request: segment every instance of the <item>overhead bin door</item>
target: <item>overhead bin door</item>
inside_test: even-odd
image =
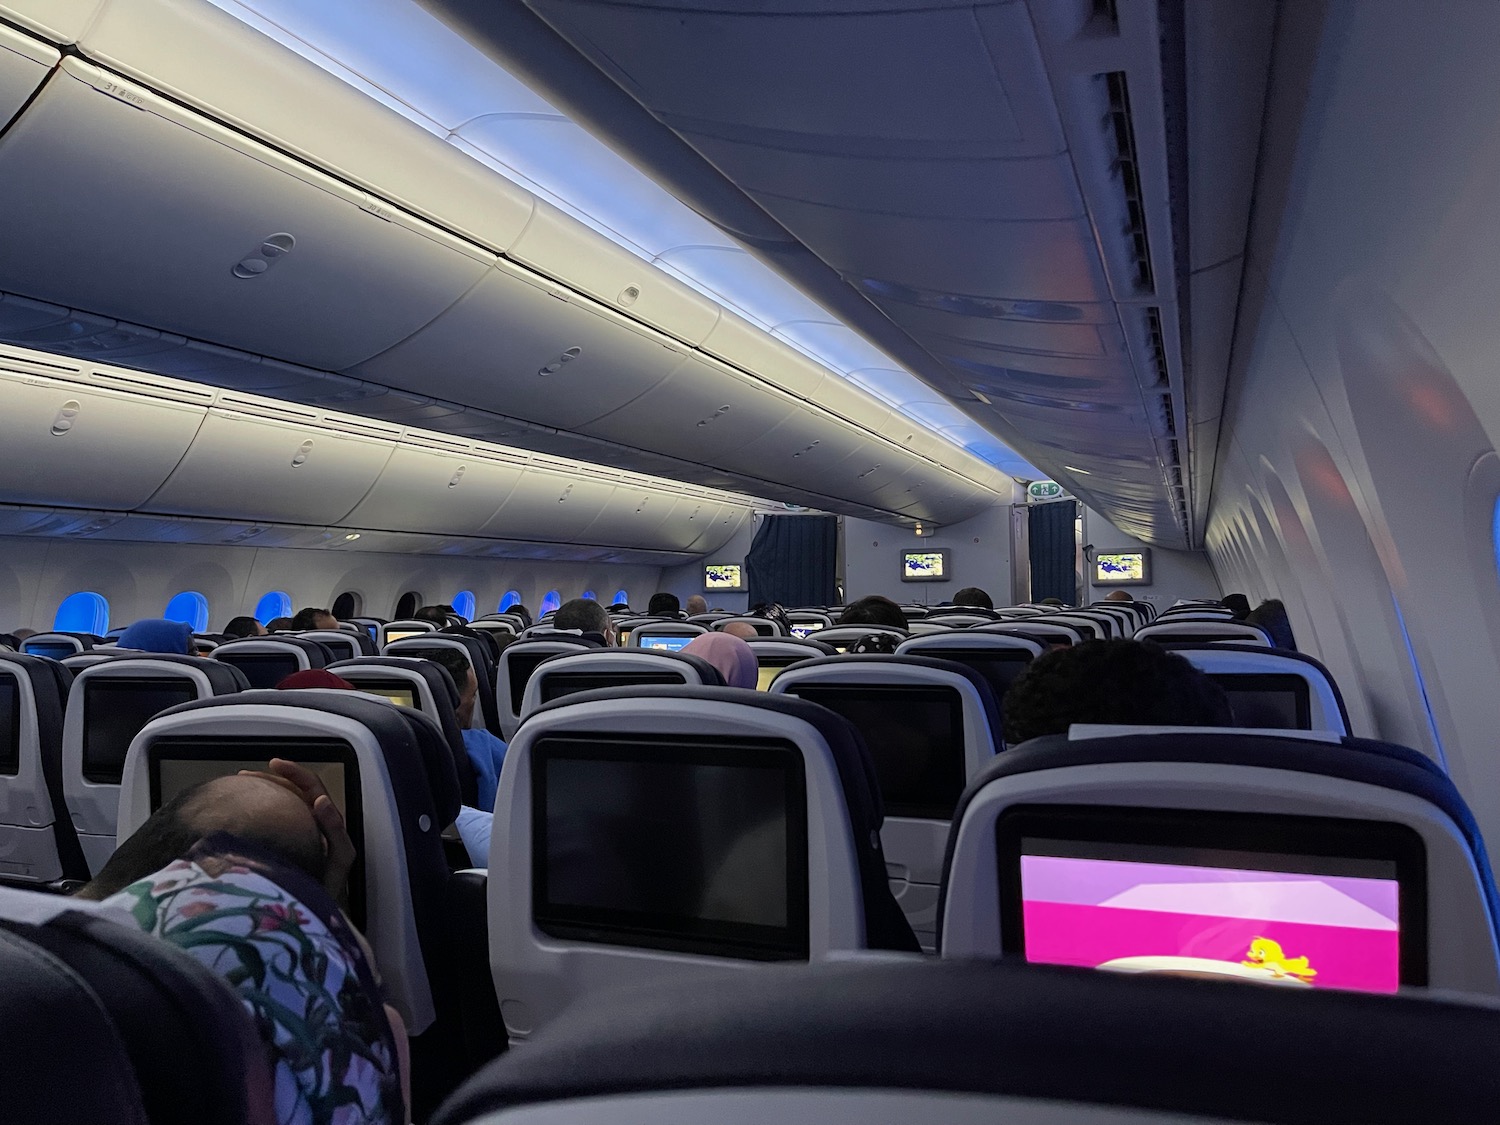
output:
[[[669,549],[670,544],[663,542],[662,530],[680,501],[670,493],[645,486],[634,486],[622,483],[617,488],[611,503],[583,533],[583,540],[621,547]]]
[[[61,57],[60,52],[48,45],[40,43],[0,24],[0,122],[7,122],[16,114],[37,89]]]
[[[579,472],[560,465],[556,469],[531,467],[497,514],[478,531],[481,536],[498,536],[520,541],[569,542],[584,541],[583,534],[608,507],[614,496],[618,481],[611,477]]]
[[[313,420],[280,420],[217,408],[206,418],[198,436],[173,474],[144,508],[156,512],[318,525],[339,522],[369,492],[391,455],[392,443],[338,433],[320,426]]]
[[[0,143],[0,209],[7,226],[0,248],[0,288],[312,367],[341,369],[379,352],[431,321],[482,277],[494,257],[153,94],[70,57]]]
[[[146,398],[0,368],[0,457],[5,465],[0,477],[0,500],[13,503],[77,505],[82,497],[92,507],[126,509],[142,504],[166,479],[186,453],[203,420],[212,393],[202,395],[201,403]]]
[[[373,382],[421,392],[433,374],[441,373],[444,396],[478,408],[556,428],[573,428],[613,411],[669,377],[682,362],[684,350],[663,337],[587,301],[571,299],[567,291],[506,262],[499,262],[472,291],[431,325],[349,373]]]
[[[523,454],[510,463],[459,452],[441,452],[403,444],[398,446],[371,491],[343,521],[353,527],[397,529],[438,534],[473,534],[495,516],[522,477],[526,462]]]
[[[37,31],[53,42],[64,44],[74,43],[93,19],[105,0],[11,0],[0,5],[0,17]]]

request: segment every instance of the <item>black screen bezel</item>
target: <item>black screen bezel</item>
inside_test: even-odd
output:
[[[1120,586],[1144,586],[1153,585],[1151,548],[1136,548],[1134,549],[1101,549],[1096,551],[1091,563],[1093,571],[1091,585],[1096,587],[1103,586],[1113,587]],[[1125,579],[1101,577],[1099,569],[1099,556],[1140,555],[1142,559],[1142,577],[1138,579]]]
[[[540,701],[544,704],[580,692],[610,688],[669,685],[682,685],[686,682],[684,674],[671,671],[623,670],[616,672],[602,670],[588,671],[551,671],[545,674],[540,687]],[[560,682],[565,685],[576,683],[583,680],[594,681],[587,686],[571,687],[561,692],[551,691],[553,685]]]
[[[1230,695],[1231,709],[1233,705],[1232,693],[1240,691],[1256,691],[1274,693],[1289,693],[1293,695],[1296,727],[1289,729],[1312,730],[1311,715],[1311,696],[1309,684],[1303,677],[1287,673],[1246,673],[1208,671],[1208,676],[1220,685]],[[1240,723],[1236,714],[1236,725],[1246,725]]]
[[[526,688],[537,669],[543,662],[562,653],[554,651],[536,653],[521,651],[506,656],[507,681],[511,692],[510,707],[515,718],[520,716]],[[530,663],[531,667],[518,679],[518,674],[525,663]]]
[[[1411,827],[1390,822],[1292,815],[1088,805],[1017,805],[1004,810],[994,823],[1002,955],[1025,959],[1025,950],[1020,861],[1023,839],[1034,838],[1091,844],[1136,845],[1213,852],[1237,852],[1266,856],[1261,869],[1289,871],[1286,859],[1371,860],[1395,864],[1398,884],[1399,974],[1401,987],[1428,985],[1428,904],[1426,850],[1422,837]],[[1182,864],[1193,865],[1192,855],[1184,855]]]
[[[22,690],[18,677],[13,675],[0,676],[0,690],[8,690],[12,698],[12,705],[9,709],[8,729],[0,726],[0,776],[18,776],[20,771],[20,754]]]
[[[83,712],[84,717],[81,748],[81,772],[84,779],[94,784],[121,785],[124,766],[124,756],[120,761],[118,768],[102,769],[96,762],[91,765],[90,743],[95,727],[90,721],[90,709],[94,702],[94,694],[97,690],[126,686],[141,690],[167,690],[187,694],[167,707],[200,699],[198,685],[185,677],[153,676],[103,676],[89,678],[84,687]]]
[[[900,581],[905,582],[944,582],[952,580],[952,563],[951,550],[947,548],[919,548],[915,549],[902,549],[900,559]],[[908,576],[907,571],[907,561],[910,556],[937,555],[942,558],[942,573],[935,575]]]
[[[805,768],[801,752],[786,740],[730,739],[713,741],[687,736],[642,737],[591,735],[554,735],[538,740],[531,752],[532,808],[532,922],[541,933],[565,940],[755,961],[806,961],[810,957],[808,823]],[[641,762],[688,765],[764,768],[777,762],[784,777],[787,832],[787,926],[778,927],[700,919],[677,920],[603,908],[554,905],[548,901],[547,765],[561,759],[580,761]]]
[[[941,684],[899,685],[884,684],[878,685],[810,683],[789,686],[786,693],[826,708],[829,694],[855,699],[868,699],[884,704],[899,705],[899,696],[938,695],[945,697],[939,701],[948,708],[957,744],[957,774],[951,802],[920,803],[901,800],[887,793],[877,767],[876,777],[881,789],[882,804],[887,817],[951,821],[968,780],[968,770],[962,701],[956,688]],[[844,714],[833,707],[828,707],[838,715]]]
[[[165,760],[222,761],[268,761],[272,756],[298,762],[337,762],[345,768],[345,821],[357,857],[349,872],[348,891],[350,920],[360,931],[366,928],[367,882],[361,775],[357,752],[347,742],[332,738],[276,738],[233,736],[169,735],[154,739],[146,749],[146,763],[148,774],[150,811],[154,813],[162,804],[160,763]],[[190,747],[192,754],[182,753]]]
[[[742,592],[746,589],[745,565],[741,563],[704,563],[703,568],[703,589],[705,593]],[[733,566],[737,568],[739,573],[736,584],[731,586],[727,585],[710,583],[708,576],[709,567],[721,567],[723,566]]]

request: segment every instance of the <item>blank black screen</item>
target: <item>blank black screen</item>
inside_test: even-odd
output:
[[[582,940],[755,959],[805,959],[808,955],[805,791],[801,755],[784,743],[691,743],[593,738],[545,740],[533,753],[534,913],[538,927],[550,934]]]
[[[238,668],[244,673],[252,689],[273,688],[283,679],[299,671],[299,662],[293,654],[247,653],[228,653],[217,658]]]
[[[15,776],[19,771],[20,716],[19,711],[19,686],[15,680],[9,677],[0,678],[0,774]]]
[[[126,755],[131,742],[151,718],[167,708],[196,699],[198,695],[195,685],[181,678],[159,679],[98,679],[88,683],[85,690],[82,753],[82,773],[88,781],[104,784],[120,785]]]
[[[559,653],[548,651],[537,653],[513,653],[508,656],[509,678],[511,693],[511,705],[513,714],[520,716],[526,686],[539,664]]]
[[[1299,676],[1280,674],[1224,674],[1210,675],[1226,691],[1237,725],[1247,727],[1303,730],[1311,728],[1309,691],[1307,683]]]
[[[74,655],[78,651],[76,647],[65,643],[38,643],[23,645],[25,654],[59,660]]]
[[[922,649],[919,654],[962,663],[983,675],[990,686],[999,704],[1009,687],[1029,666],[1031,655],[1028,651],[1019,649],[987,650],[983,651]]]
[[[967,780],[962,741],[961,705],[956,691],[950,688],[892,687],[856,687],[840,685],[797,685],[789,693],[831,709],[858,727],[873,760],[886,811],[889,815],[950,820]]]
[[[670,672],[652,672],[634,671],[611,672],[596,671],[592,672],[550,672],[545,674],[541,686],[541,702],[546,703],[570,694],[604,688],[666,684],[681,684],[685,682],[685,676]]]

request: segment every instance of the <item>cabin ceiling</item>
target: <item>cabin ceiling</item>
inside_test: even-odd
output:
[[[1133,535],[1170,547],[1201,546],[1250,200],[1274,4],[1214,0],[1010,0],[1006,2],[839,0],[631,0],[422,0],[423,4],[651,172],[723,229],[737,233],[847,322],[895,355],[950,402]]]

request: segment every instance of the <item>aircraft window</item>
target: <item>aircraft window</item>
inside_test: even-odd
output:
[[[476,597],[471,591],[462,591],[454,596],[451,604],[457,614],[467,620],[472,620],[476,615]]]
[[[561,603],[560,593],[556,590],[552,590],[547,593],[542,600],[540,611],[542,615],[552,612],[558,609]]]
[[[355,591],[345,591],[337,596],[331,609],[333,616],[340,621],[349,620],[362,615],[362,596]]]
[[[187,623],[195,633],[203,632],[207,629],[209,610],[207,598],[201,592],[185,591],[173,597],[166,606],[163,615],[165,619],[177,622]]]
[[[597,595],[595,591],[591,590],[585,590],[581,595],[584,599],[597,600]]]
[[[409,591],[402,594],[396,604],[393,617],[398,620],[411,619],[417,610],[424,604],[421,594],[415,591]]]
[[[521,602],[521,594],[515,590],[508,590],[502,598],[498,606],[498,611],[503,613]]]
[[[93,592],[77,592],[66,597],[58,608],[53,625],[55,631],[84,633],[100,636],[108,631],[109,609],[107,600],[100,594]]]
[[[623,604],[628,604],[628,591],[621,589],[616,592],[612,604],[618,605]]]
[[[292,602],[288,593],[280,591],[272,591],[267,593],[258,601],[255,611],[255,616],[258,622],[264,626],[279,617],[289,617],[292,613]]]

